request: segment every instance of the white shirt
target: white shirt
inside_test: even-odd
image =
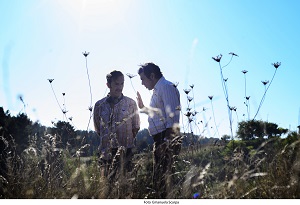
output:
[[[172,127],[175,123],[179,123],[180,109],[180,94],[178,90],[174,84],[163,77],[161,77],[158,81],[154,87],[153,92],[150,103],[150,107],[148,111],[148,120],[149,126],[148,128],[151,135],[154,135]]]

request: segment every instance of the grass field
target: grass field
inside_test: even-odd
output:
[[[230,141],[226,144],[207,145],[200,147],[184,147],[176,158],[173,166],[175,171],[172,176],[165,176],[172,178],[167,198],[174,199],[190,199],[194,198],[211,199],[289,199],[300,198],[300,185],[299,181],[300,173],[300,144],[299,135],[294,132],[294,140],[276,138],[264,141],[256,148],[242,141]],[[1,160],[6,164],[1,166],[0,187],[0,199],[51,199],[56,198],[60,199],[77,198],[89,199],[93,198],[100,199],[153,199],[157,198],[157,191],[153,187],[152,178],[153,170],[152,155],[151,151],[134,154],[134,166],[132,172],[123,173],[119,168],[115,177],[111,180],[101,176],[97,156],[83,157],[73,157],[65,150],[57,149],[49,143],[38,149],[33,143],[20,155],[16,155],[14,142],[5,140],[2,136],[1,140],[5,142],[6,147],[2,151]]]

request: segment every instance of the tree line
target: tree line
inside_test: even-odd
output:
[[[96,155],[98,151],[98,147],[100,143],[100,138],[95,131],[77,130],[68,122],[64,121],[60,121],[53,123],[53,127],[47,127],[42,125],[38,122],[32,122],[25,113],[20,113],[16,116],[12,116],[8,110],[4,111],[3,107],[0,107],[0,136],[4,139],[0,141],[0,146],[1,150],[4,150],[5,145],[4,141],[13,141],[16,145],[17,154],[21,153],[32,144],[35,143],[37,147],[41,147],[45,140],[49,140],[49,138],[55,138],[55,148],[68,150],[72,156],[75,156],[80,150],[80,156],[89,156]],[[270,122],[266,122],[258,120],[251,120],[247,121],[243,121],[239,122],[235,140],[249,141],[254,140],[262,141],[265,139],[269,139],[283,136],[283,135],[288,133],[289,129],[281,128],[277,124]],[[192,133],[182,133],[183,137],[183,147],[200,144],[200,145],[221,143],[225,144],[232,140],[229,135],[223,135],[221,139],[215,138],[208,138],[204,136],[199,136]],[[136,139],[136,144],[137,152],[148,151],[152,149],[153,141],[147,129],[143,129],[138,132]]]

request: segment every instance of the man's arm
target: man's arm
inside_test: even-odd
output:
[[[97,135],[100,135],[100,131],[99,128],[100,124],[99,119],[97,113],[99,113],[98,109],[100,108],[95,104],[93,114],[94,127],[95,131],[99,134]]]
[[[164,105],[164,107],[166,115],[166,128],[172,128],[174,123],[179,123],[179,118],[180,112],[179,107],[180,109],[180,95],[178,90],[173,85],[169,85],[162,90],[163,91],[161,95]]]

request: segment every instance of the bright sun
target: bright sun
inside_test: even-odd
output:
[[[99,26],[102,28],[106,28],[117,24],[118,22],[123,21],[124,17],[126,14],[130,5],[132,5],[132,1],[116,0],[60,0],[55,2],[56,5],[71,17],[79,23],[81,28],[88,26],[95,25]]]

